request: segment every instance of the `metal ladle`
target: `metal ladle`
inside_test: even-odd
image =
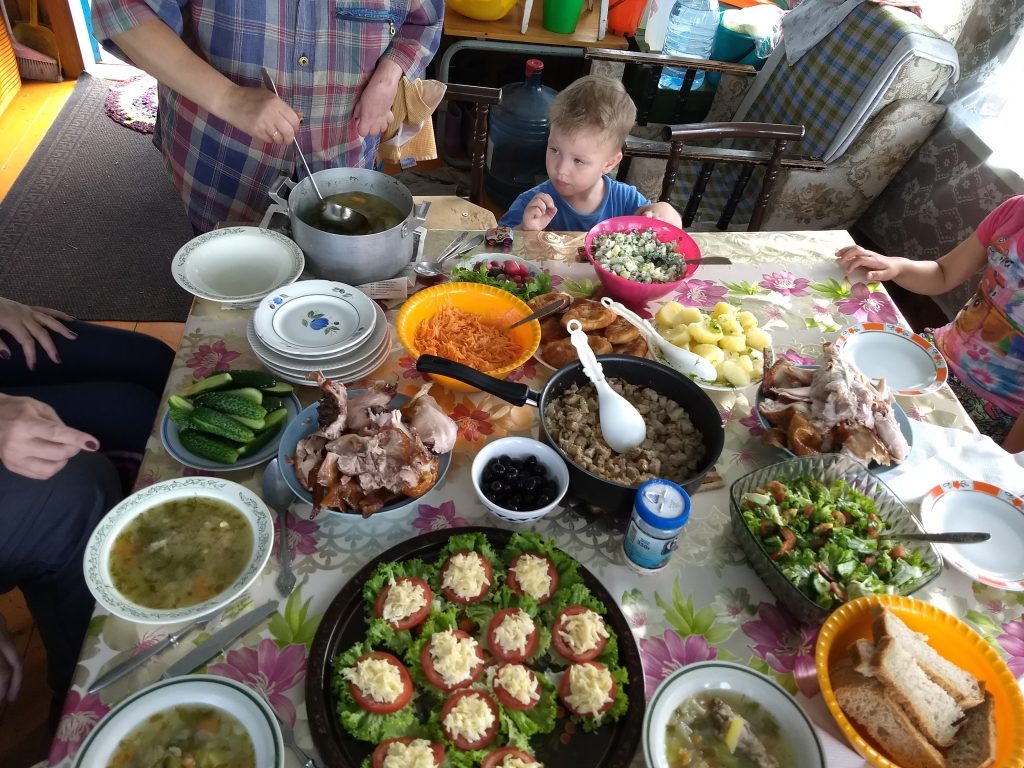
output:
[[[293,136],[293,141],[295,148],[315,192],[319,199],[321,204],[319,213],[321,222],[353,234],[368,231],[370,227],[368,218],[358,211],[333,201],[327,201],[319,189],[298,142],[297,137]],[[277,89],[272,77],[266,68],[261,67],[261,74],[265,87],[279,97]]]
[[[611,387],[604,375],[602,366],[597,360],[579,321],[572,318],[566,327],[569,332],[571,341],[577,352],[584,373],[594,386],[598,397],[599,422],[602,436],[609,447],[617,453],[624,453],[642,444],[646,438],[646,423],[636,407]]]

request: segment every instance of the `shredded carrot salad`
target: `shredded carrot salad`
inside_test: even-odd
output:
[[[492,371],[512,365],[522,355],[523,349],[497,327],[489,324],[478,315],[449,306],[442,306],[436,314],[421,323],[417,329],[415,339],[417,349],[422,353],[431,354],[457,361],[484,372]]]

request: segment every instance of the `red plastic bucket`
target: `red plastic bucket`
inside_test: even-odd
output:
[[[629,36],[635,35],[642,17],[647,5],[648,0],[610,0],[608,15],[608,30],[611,34]]]

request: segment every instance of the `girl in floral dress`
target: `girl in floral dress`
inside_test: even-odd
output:
[[[1024,195],[1009,198],[985,218],[974,234],[936,261],[915,261],[898,257],[889,257],[854,246],[839,250],[836,257],[848,274],[858,268],[866,268],[868,280],[890,280],[915,293],[933,295],[945,292],[962,283],[984,267],[978,290],[952,322],[932,332],[934,342],[946,359],[951,374],[949,382],[979,429],[1012,453],[1024,450],[1024,281],[1024,199]]]

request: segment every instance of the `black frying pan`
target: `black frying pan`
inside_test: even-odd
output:
[[[570,479],[569,492],[577,498],[616,516],[625,517],[631,513],[636,488],[605,479],[588,471],[570,459],[551,437],[547,429],[544,416],[546,404],[575,383],[581,386],[589,382],[578,360],[558,369],[539,393],[526,385],[498,379],[455,361],[431,355],[421,355],[417,362],[417,371],[442,375],[467,383],[517,406],[528,404],[538,406],[540,413],[540,438],[555,449],[566,462]],[[621,378],[629,383],[648,387],[680,404],[687,412],[695,428],[703,435],[706,451],[704,460],[693,475],[681,484],[690,494],[697,490],[706,474],[719,459],[724,443],[724,429],[718,409],[705,392],[695,383],[673,369],[651,360],[625,355],[604,355],[598,357],[607,378]]]

